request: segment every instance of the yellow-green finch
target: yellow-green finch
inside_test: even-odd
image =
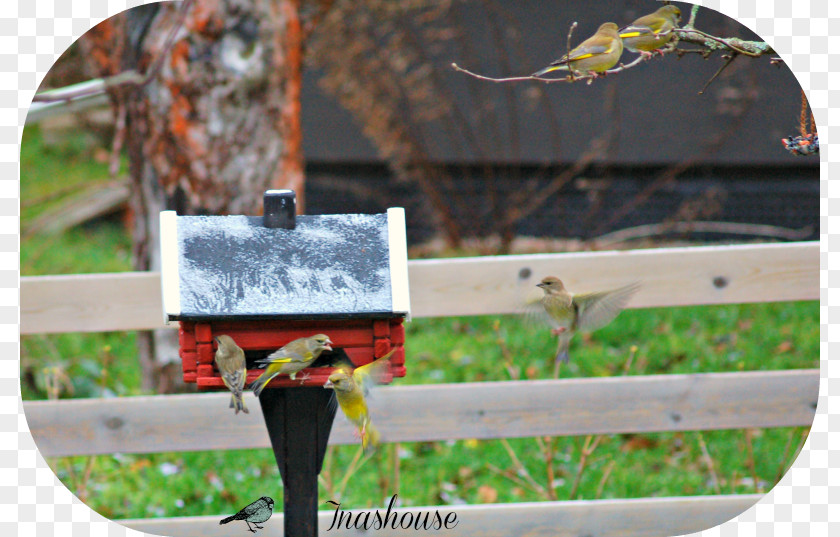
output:
[[[543,289],[544,294],[540,302],[555,328],[551,332],[558,337],[556,361],[569,362],[568,350],[571,339],[578,330],[591,331],[603,327],[617,316],[640,287],[639,283],[634,283],[608,291],[574,294],[568,292],[559,278],[551,276],[543,279],[537,286]]]
[[[611,68],[618,62],[623,50],[623,44],[618,32],[618,27],[615,23],[609,22],[601,25],[596,33],[587,39],[561,58],[553,62],[547,67],[530,75],[538,77],[554,71],[566,70],[564,71],[586,72],[593,74],[601,73]]]
[[[357,428],[364,450],[375,447],[379,443],[381,436],[379,432],[371,423],[366,398],[372,385],[382,383],[383,377],[390,367],[389,359],[395,349],[380,358],[368,364],[359,367],[351,372],[347,369],[341,368],[332,373],[324,387],[334,389],[339,404],[344,414]]]
[[[318,334],[309,337],[296,339],[268,356],[257,361],[257,365],[266,365],[266,370],[249,386],[258,397],[267,384],[278,375],[285,374],[289,375],[291,379],[295,381],[296,373],[307,367],[318,358],[324,350],[332,351],[332,343],[326,334]]]
[[[672,37],[672,30],[677,27],[681,19],[681,11],[676,5],[666,5],[654,12],[639,18],[618,32],[626,49],[637,52],[645,56],[650,56],[655,52],[663,54],[660,48],[666,44]]]
[[[221,335],[213,338],[217,344],[217,349],[215,355],[215,362],[225,385],[231,392],[230,408],[234,408],[237,415],[240,411],[250,413],[244,404],[242,397],[247,372],[244,352],[229,335]]]

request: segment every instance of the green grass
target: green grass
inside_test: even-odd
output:
[[[621,375],[631,353],[635,352],[627,374],[636,375],[811,368],[818,366],[819,304],[804,302],[635,310],[622,313],[616,321],[586,338],[577,336],[571,347],[572,362],[560,370],[561,378]],[[382,505],[396,492],[405,505],[530,501],[571,497],[586,438],[474,440],[386,445],[358,466],[343,488],[340,484],[358,451],[357,445],[329,448],[319,500],[334,499],[349,509]],[[588,458],[574,498],[621,498],[768,491],[787,467],[804,439],[805,428],[745,430],[603,436]],[[280,498],[279,475],[270,449],[57,458],[48,461],[61,480],[95,510],[111,518],[230,514],[262,494]],[[516,357],[512,373],[522,378],[551,378],[555,343],[546,330],[529,326],[513,315],[413,320],[407,331],[407,376],[396,384],[475,382],[509,379],[511,374],[504,364],[504,349]],[[50,394],[62,397],[106,397],[142,394],[134,333],[115,333],[24,336],[21,343],[22,391],[24,399],[44,399]],[[21,270],[26,275],[130,270],[130,239],[119,223],[102,222],[54,236],[32,236],[22,243]],[[59,175],[74,181],[107,180],[106,166],[91,161],[88,149],[77,144],[45,150],[37,129],[26,128],[22,156],[23,186],[23,224],[59,201],[36,202],[56,187]],[[547,467],[541,447],[549,443],[552,447],[553,493],[536,492],[510,458],[510,448],[539,487],[547,489]],[[717,485],[707,465],[713,464]]]

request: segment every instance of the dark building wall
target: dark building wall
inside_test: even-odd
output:
[[[819,236],[819,190],[817,181],[799,168],[783,167],[728,167],[706,166],[693,169],[669,186],[658,191],[625,215],[610,221],[629,202],[649,185],[651,180],[667,169],[659,167],[615,167],[594,180],[591,175],[575,182],[549,198],[541,209],[519,223],[516,228],[516,235],[539,237],[570,237],[586,239],[625,228],[668,221],[688,221],[692,220],[771,225],[802,232],[798,240],[817,240]],[[394,181],[385,166],[361,165],[310,165],[307,170],[307,211],[312,214],[351,213],[379,213],[391,206],[405,206],[409,241],[413,245],[429,240],[438,234],[425,199],[414,184]],[[491,236],[499,215],[490,210],[483,196],[475,194],[483,189],[484,175],[482,169],[465,170],[453,189],[444,196],[468,236]],[[521,178],[498,182],[499,195],[503,200],[518,188],[519,181],[535,176],[542,177],[541,184],[547,185],[550,175],[539,169],[529,168],[521,171]],[[756,238],[745,234],[707,234],[691,234],[692,239],[713,240]]]
[[[519,235],[587,238],[631,226],[681,219],[699,207],[702,219],[775,225],[791,229],[812,228],[811,238],[818,238],[818,157],[794,157],[784,150],[779,139],[798,132],[801,88],[788,67],[771,65],[770,58],[738,58],[701,94],[697,94],[723,63],[718,52],[706,60],[692,54],[679,59],[673,54],[591,83],[549,84],[527,81],[510,85],[476,81],[449,68],[452,62],[489,76],[528,75],[564,53],[569,25],[578,21],[572,45],[591,35],[603,21],[612,20],[621,26],[661,5],[653,0],[579,0],[559,2],[526,0],[491,4],[504,13],[494,19],[510,42],[502,43],[493,40],[486,2],[454,2],[445,14],[464,38],[444,43],[429,43],[431,62],[455,103],[492,150],[482,153],[448,137],[440,123],[423,124],[429,160],[447,169],[455,181],[438,186],[468,236],[491,235],[497,214],[488,201],[488,170],[502,199],[532,176],[549,177],[575,161],[614,124],[616,131],[609,150],[515,229]],[[363,134],[358,121],[317,85],[322,73],[311,68],[305,74],[303,100],[304,149],[308,164],[307,211],[314,214],[337,212],[378,212],[390,206],[407,207],[409,241],[417,244],[437,234],[429,204],[415,183],[397,182],[373,145]],[[737,22],[709,9],[701,9],[695,25],[701,30],[723,37],[759,38]],[[665,170],[686,160],[692,164],[669,185],[620,218],[609,220]],[[550,115],[535,96],[544,90]],[[678,2],[687,21],[691,5]],[[500,54],[511,62],[510,70],[501,68]],[[626,51],[621,61],[630,62],[635,56]],[[513,117],[519,128],[511,132]]]
[[[800,105],[800,86],[786,65],[771,65],[768,56],[756,59],[739,56],[701,96],[698,92],[723,63],[718,52],[707,60],[692,54],[679,59],[673,54],[587,85],[558,83],[546,86],[530,81],[509,85],[474,81],[450,68],[452,62],[489,76],[528,75],[564,53],[570,23],[579,22],[572,39],[573,45],[592,34],[601,23],[611,19],[621,26],[661,5],[653,0],[583,0],[555,2],[524,0],[497,4],[504,13],[501,30],[511,40],[500,44],[491,39],[486,2],[453,2],[448,14],[454,27],[463,33],[464,40],[430,44],[444,48],[430,58],[437,73],[454,96],[459,107],[469,113],[491,108],[501,117],[498,127],[499,149],[492,154],[497,161],[521,163],[566,162],[576,160],[591,139],[602,134],[611,117],[619,118],[619,139],[608,160],[622,164],[668,163],[690,158],[717,164],[807,164],[782,150],[780,139],[797,131]],[[319,71],[308,69],[303,96],[304,151],[311,162],[375,161],[380,159],[373,145],[363,136],[356,120],[318,87]],[[695,26],[718,36],[760,39],[747,28],[716,11],[703,8]],[[458,144],[450,143],[436,125],[428,125],[431,159],[445,162],[482,160],[480,155],[458,150]],[[728,141],[720,149],[705,155],[704,144],[731,122],[741,106],[749,106],[742,119],[733,123]],[[519,139],[517,151],[509,139],[507,89],[514,90]],[[534,101],[534,89],[545,89],[554,114],[550,118]],[[550,123],[557,123],[562,137],[558,145],[551,145]],[[613,112],[604,109],[609,90],[616,92]],[[509,71],[503,71],[499,58],[502,53],[513,63]],[[691,5],[677,2],[687,20]],[[636,56],[626,50],[621,61],[630,62]],[[458,44],[468,42],[475,57]],[[474,83],[476,95],[467,88]]]

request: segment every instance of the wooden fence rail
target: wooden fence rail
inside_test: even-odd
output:
[[[819,370],[797,370],[394,386],[380,388],[370,408],[385,440],[395,442],[474,438],[481,439],[812,425],[818,396]],[[630,304],[631,308],[819,299],[819,244],[799,243],[702,247],[409,261],[413,317],[428,317],[516,313],[526,292],[545,275],[558,275],[574,291],[595,290],[641,280],[643,287]],[[44,456],[261,448],[270,446],[259,404],[250,404],[251,414],[234,416],[227,407],[230,395],[223,393],[24,402],[24,410],[37,446]],[[696,532],[720,524],[749,508],[761,495],[720,496],[427,507],[397,510],[457,512],[459,524],[446,535],[490,537],[520,535],[534,537],[591,535],[617,537],[663,536]],[[159,273],[118,273],[112,274],[31,277],[21,278],[21,330],[22,334],[156,329],[163,326]],[[156,534],[222,536],[233,530],[217,523],[222,516],[121,520],[129,528]],[[347,422],[339,417],[329,440],[333,444],[357,443]],[[265,527],[273,535],[282,535],[283,515],[278,511]],[[334,511],[319,512],[321,529],[329,528]],[[359,535],[356,529],[332,530],[329,535]],[[404,534],[405,530],[378,530],[377,536]]]
[[[371,412],[386,441],[430,441],[452,439],[551,436],[811,425],[818,397],[819,370],[792,370],[731,373],[717,373],[444,384],[381,387],[371,402]],[[235,415],[228,410],[229,393],[197,394],[24,402],[27,419],[39,450],[45,456],[227,449],[262,448],[270,446],[259,404],[251,404],[249,415]],[[339,416],[329,439],[332,444],[357,443],[350,425]]]
[[[819,299],[819,244],[815,242],[652,249],[643,250],[507,256],[409,261],[412,311],[413,317],[431,317],[515,313],[520,310],[524,293],[545,275],[558,275],[572,291],[585,291],[618,286],[639,278],[644,286],[630,304],[631,308]],[[21,333],[91,332],[153,329],[163,327],[159,274],[150,272],[27,277],[21,278]]]
[[[362,535],[374,535],[384,537],[439,534],[449,537],[578,537],[582,536],[603,537],[664,537],[693,533],[716,526],[740,514],[757,502],[762,495],[722,495],[718,496],[547,502],[504,504],[417,507],[396,510],[400,517],[405,513],[422,513],[438,511],[443,515],[454,512],[459,523],[452,529],[430,532],[389,528],[365,532],[345,528],[325,531],[332,523],[335,511],[319,511],[319,526],[323,535],[342,537],[356,537]],[[130,528],[154,534],[176,537],[199,535],[206,537],[228,537],[236,531],[228,526],[219,526],[221,517],[205,516],[151,519],[130,519],[117,521]],[[278,511],[265,525],[264,535],[283,536],[283,515]],[[354,516],[363,511],[349,510]],[[384,518],[386,509],[378,509]]]

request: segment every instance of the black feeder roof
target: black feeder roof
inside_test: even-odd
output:
[[[264,227],[263,218],[238,215],[224,216],[179,216],[173,211],[161,212],[162,284],[165,320],[215,320],[385,318],[410,315],[404,209],[392,208],[382,214],[300,215],[293,219],[294,229]]]

